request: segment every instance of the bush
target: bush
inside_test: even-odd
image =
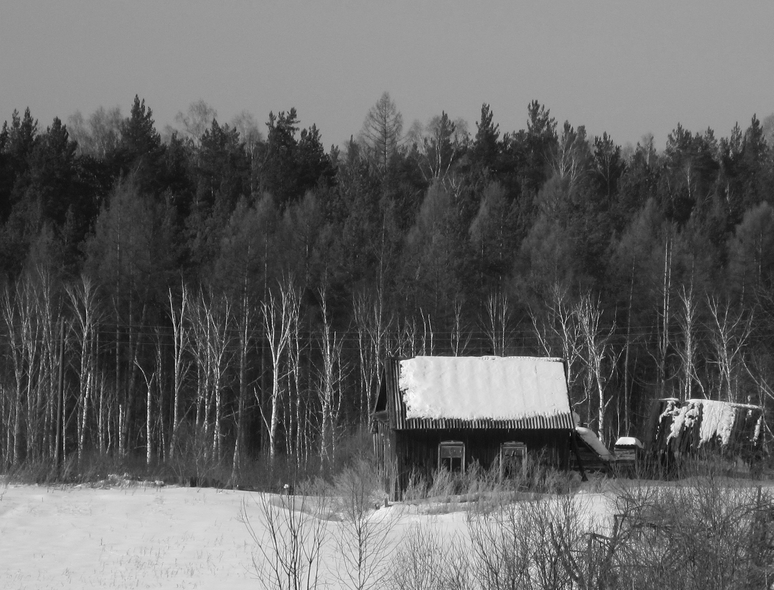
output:
[[[463,590],[473,587],[464,544],[456,537],[443,539],[433,527],[415,525],[408,531],[396,553],[393,571],[389,586],[395,590]]]
[[[360,460],[340,472],[335,479],[333,489],[339,524],[335,533],[336,554],[334,575],[345,587],[361,590],[379,587],[387,576],[392,555],[392,547],[389,542],[389,536],[397,520],[395,511],[376,513],[383,503],[384,495],[381,489],[379,475],[368,461]]]
[[[269,496],[262,493],[255,502],[243,501],[239,516],[254,543],[253,566],[256,574],[264,587],[276,590],[315,590],[320,584],[319,578],[321,553],[326,537],[328,509],[324,496],[315,498],[304,495],[291,495]],[[253,515],[257,508],[256,519],[261,521],[260,525],[253,525]]]
[[[710,475],[671,487],[660,487],[624,489],[618,495],[621,546],[623,550],[618,557],[620,575],[625,587],[652,587],[689,589],[766,588],[774,577],[774,526],[770,516],[774,511],[774,499],[771,492]]]
[[[429,485],[425,477],[423,472],[416,470],[412,470],[408,477],[406,488],[403,493],[403,500],[406,502],[414,502],[428,498]]]

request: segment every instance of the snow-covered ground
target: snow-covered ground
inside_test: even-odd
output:
[[[72,588],[86,590],[96,588],[163,588],[236,589],[261,587],[252,560],[260,555],[242,517],[243,509],[259,536],[263,531],[260,495],[250,492],[156,486],[122,482],[103,487],[78,486],[56,487],[4,484],[0,478],[0,589]],[[471,506],[458,500],[448,503],[438,502],[380,507],[370,517],[390,520],[389,546],[397,548],[416,524],[435,529],[440,540],[467,536],[466,512]],[[585,484],[574,496],[590,525],[603,528],[614,510],[613,487],[620,484],[602,480]],[[328,542],[323,550],[320,574],[326,588],[335,590],[341,586],[336,575],[341,562],[335,543]],[[327,540],[335,538],[336,528],[343,525],[331,513],[325,523]],[[272,495],[268,500],[276,506],[284,500]],[[650,482],[640,482],[644,485],[675,485]],[[620,485],[639,485],[632,482],[622,480]]]
[[[5,486],[0,479],[0,588],[4,590],[56,588],[88,589],[95,588],[159,588],[238,589],[259,587],[253,564],[254,544],[240,516],[243,503],[253,524],[260,527],[261,517],[257,494],[248,492],[139,485],[98,488],[82,486],[46,487],[13,484]],[[380,509],[384,516],[389,512],[398,519],[390,534],[396,543],[414,522],[432,522],[445,534],[465,527],[464,512],[456,511],[428,516],[415,507],[395,506]],[[321,567],[321,577],[332,580],[332,573],[325,563]],[[330,563],[334,547],[328,545],[322,561]],[[333,520],[328,526],[341,526]]]
[[[238,520],[241,502],[248,494],[235,492],[219,492],[212,489],[136,487],[117,487],[102,489],[83,487],[53,488],[11,485],[0,492],[0,588],[227,588],[246,588],[256,586],[251,577],[251,544],[245,528]]]

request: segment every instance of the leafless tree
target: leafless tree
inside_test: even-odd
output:
[[[321,552],[326,540],[328,503],[325,497],[312,497],[305,495],[287,495],[275,496],[263,494],[254,502],[243,501],[239,517],[245,526],[254,544],[253,566],[259,581],[264,588],[274,590],[315,590],[320,584],[320,566]],[[259,521],[255,525],[252,513],[257,506]]]
[[[617,492],[616,507],[618,527],[612,536],[602,540],[615,542],[616,550],[611,560],[617,578],[607,577],[608,587],[661,588],[686,590],[738,588],[768,588],[774,575],[771,565],[774,558],[774,546],[771,542],[774,531],[767,515],[774,507],[772,495],[761,488],[746,486],[711,474],[692,482],[671,487],[626,487]]]
[[[450,345],[454,356],[460,356],[464,355],[471,340],[471,334],[469,330],[466,330],[463,324],[463,300],[456,295],[453,301],[453,325],[450,337]]]
[[[392,319],[385,318],[383,307],[383,295],[378,289],[377,293],[370,295],[364,292],[360,292],[353,297],[353,307],[355,328],[358,340],[358,345],[360,384],[359,415],[361,427],[366,425],[371,407],[380,386],[381,372],[381,365],[386,349],[386,342]]]
[[[481,581],[482,587],[494,590],[505,590],[511,588],[531,588],[530,566],[531,552],[536,548],[532,546],[529,524],[522,506],[514,503],[510,503],[491,511],[469,514],[467,522],[471,545],[472,566],[475,578]]]
[[[250,346],[254,337],[256,308],[251,298],[246,274],[242,282],[240,304],[234,318],[234,322],[237,329],[238,363],[238,394],[236,418],[236,429],[232,464],[231,483],[235,484],[241,466],[242,456],[244,452],[245,418],[249,387],[248,378],[248,369]]]
[[[181,394],[184,382],[191,366],[191,362],[187,357],[190,345],[190,322],[188,304],[188,289],[183,282],[179,302],[175,302],[171,289],[168,291],[169,311],[172,327],[173,344],[172,353],[173,403],[172,429],[169,447],[169,458],[174,459],[181,417],[180,412]]]
[[[667,357],[671,339],[670,334],[670,325],[672,314],[672,272],[673,244],[674,238],[670,232],[665,238],[664,253],[664,263],[661,286],[661,303],[657,313],[658,318],[657,327],[658,338],[655,357],[657,368],[657,389],[660,396],[664,396],[667,377]]]
[[[96,387],[97,371],[97,329],[100,319],[100,314],[97,304],[97,288],[87,276],[81,275],[79,282],[65,286],[73,316],[72,326],[79,363],[78,374],[78,381],[79,385],[78,396],[79,419],[78,424],[78,461],[82,461],[84,450],[89,404]],[[99,424],[98,435],[101,453],[106,452],[102,429],[102,424]],[[105,416],[98,415],[99,422]],[[100,403],[98,410],[102,407]]]
[[[239,132],[241,143],[244,143],[245,149],[252,157],[255,153],[258,145],[262,140],[262,138],[258,124],[255,118],[250,112],[244,110],[231,119],[231,126]]]
[[[333,564],[335,577],[345,586],[354,590],[370,590],[381,587],[388,577],[394,547],[390,542],[390,534],[397,522],[396,513],[376,510],[379,506],[382,499],[380,477],[369,462],[364,459],[359,459],[338,474],[335,481],[334,490],[336,500],[335,507],[341,520],[334,537],[338,560]]]
[[[743,352],[752,331],[752,312],[748,313],[743,309],[733,312],[729,302],[721,303],[713,296],[708,296],[708,306],[710,313],[712,330],[710,340],[714,357],[712,361],[718,368],[720,387],[719,395],[723,396],[728,402],[743,401],[747,400],[739,400],[734,385],[738,370],[741,366]]]
[[[451,174],[452,166],[457,160],[469,138],[467,123],[464,119],[458,119],[452,122],[446,113],[442,112],[440,116],[433,117],[426,126],[415,123],[411,132],[421,155],[419,168],[428,183],[440,183],[455,192],[458,185]]]
[[[286,449],[287,455],[294,458],[299,466],[307,457],[308,449],[305,443],[312,437],[308,436],[307,427],[311,422],[306,414],[309,410],[306,389],[302,384],[302,378],[304,359],[308,353],[306,343],[301,334],[301,319],[300,302],[296,294],[296,304],[291,308],[290,325],[290,336],[286,361],[287,369],[287,393],[285,397],[286,407],[283,411]]]
[[[264,331],[266,337],[271,359],[272,382],[270,394],[270,406],[268,419],[264,411],[263,416],[269,438],[269,448],[270,458],[273,463],[276,456],[276,444],[282,398],[282,388],[281,384],[284,358],[290,343],[292,323],[298,315],[299,301],[291,280],[289,279],[278,285],[279,296],[270,290],[266,300],[260,304]]]
[[[57,425],[59,382],[60,367],[63,361],[61,353],[62,337],[62,301],[58,284],[50,268],[43,265],[36,265],[33,273],[37,292],[37,313],[40,325],[40,351],[38,363],[39,367],[36,383],[37,424],[32,447],[33,453],[39,460],[54,456],[57,448]]]
[[[431,355],[435,354],[435,331],[433,326],[433,322],[430,312],[426,313],[420,307],[419,312],[422,323],[422,330],[420,344],[420,354],[425,355]]]
[[[561,357],[565,361],[567,368],[568,389],[573,392],[575,383],[580,373],[581,353],[581,332],[573,306],[566,288],[556,283],[550,288],[550,296],[542,310],[530,309],[529,313],[534,332],[542,349],[547,356]],[[573,400],[573,405],[578,406],[587,401],[585,397],[579,400]]]
[[[190,140],[194,145],[198,145],[202,136],[210,127],[212,123],[217,117],[217,111],[201,99],[190,104],[186,113],[179,111],[175,117],[175,121],[186,138]]]
[[[694,392],[694,384],[698,385],[703,394],[704,389],[697,372],[696,362],[698,351],[698,339],[696,334],[698,326],[697,316],[698,312],[697,303],[693,291],[693,284],[691,283],[687,290],[683,284],[678,293],[680,307],[676,315],[677,322],[680,328],[682,337],[675,347],[681,363],[681,396],[683,400],[692,399]]]
[[[322,316],[322,333],[320,337],[320,342],[322,357],[322,366],[318,373],[318,395],[321,413],[320,420],[320,457],[324,468],[335,458],[335,446],[336,432],[342,405],[341,384],[340,379],[341,371],[336,369],[341,367],[343,342],[332,329],[327,303],[327,291],[324,284],[318,291],[320,296]]]
[[[223,406],[222,399],[224,384],[224,378],[229,361],[230,342],[231,304],[227,297],[222,297],[205,309],[210,326],[209,333],[211,337],[208,343],[208,353],[211,358],[210,366],[212,370],[212,382],[214,410],[213,423],[213,452],[219,461],[222,457],[222,436]]]
[[[483,328],[491,346],[492,351],[495,356],[504,356],[507,350],[508,342],[509,326],[512,313],[509,307],[509,301],[507,295],[501,292],[493,292],[488,295],[485,304],[485,312],[482,322]]]
[[[31,430],[35,410],[33,381],[37,372],[35,361],[38,352],[39,334],[38,318],[36,311],[36,291],[28,277],[20,277],[13,286],[6,286],[3,299],[3,316],[7,332],[7,343],[13,368],[14,382],[12,407],[10,412],[8,433],[12,443],[11,463],[18,464],[29,452],[33,434]],[[7,448],[11,448],[10,440]]]
[[[77,142],[78,152],[83,155],[88,155],[100,160],[105,158],[107,154],[118,146],[120,139],[122,118],[120,108],[117,106],[106,110],[104,107],[100,107],[85,120],[82,114],[78,111],[68,118],[68,123],[67,127],[71,138]]]
[[[601,325],[602,313],[600,300],[593,301],[590,293],[585,293],[575,308],[575,312],[580,330],[582,346],[582,356],[585,366],[587,391],[594,391],[594,397],[597,403],[597,423],[599,439],[604,443],[607,437],[605,420],[607,408],[614,398],[607,395],[607,382],[615,370],[615,361],[612,346],[612,337],[615,331],[615,322],[607,330]]]
[[[211,437],[210,448],[212,452],[211,458],[219,460],[222,456],[222,396],[224,385],[224,379],[231,349],[230,340],[231,304],[225,296],[201,292],[192,304],[193,329],[192,334],[197,362],[198,383],[197,388],[197,426],[202,429],[205,437]]]
[[[579,127],[577,131],[566,121],[552,160],[552,166],[555,177],[567,183],[568,188],[571,192],[582,178],[586,171],[587,160],[590,155],[590,149],[586,137],[585,128]]]
[[[429,526],[414,524],[403,538],[403,542],[396,552],[393,573],[390,586],[396,590],[443,590],[444,586],[444,556],[447,550],[437,530]]]
[[[152,458],[152,415],[152,398],[153,384],[156,377],[156,373],[155,371],[149,374],[145,370],[140,363],[136,361],[137,366],[143,377],[146,389],[146,418],[145,422],[146,430],[146,465],[150,465]]]

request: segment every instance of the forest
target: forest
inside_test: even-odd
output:
[[[249,461],[287,461],[324,470],[333,467],[354,435],[366,436],[384,358],[420,355],[549,355],[566,359],[573,409],[607,444],[624,435],[639,435],[652,400],[665,397],[718,399],[764,406],[767,419],[764,435],[768,444],[774,397],[774,116],[735,127],[728,138],[675,126],[662,150],[646,135],[636,146],[616,144],[611,136],[589,137],[583,125],[559,124],[538,100],[527,105],[524,130],[501,131],[487,103],[473,129],[444,113],[405,129],[400,111],[386,91],[365,115],[363,125],[344,146],[325,148],[317,125],[303,127],[296,109],[269,114],[264,132],[246,111],[227,124],[202,100],[177,115],[176,126],[158,130],[150,106],[136,96],[127,117],[116,107],[41,125],[28,110],[12,113],[0,134],[0,470],[35,464],[68,465],[73,471],[98,458],[133,459],[149,466],[183,464],[218,466],[235,482]]]

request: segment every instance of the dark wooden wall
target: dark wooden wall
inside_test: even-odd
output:
[[[529,457],[541,463],[559,468],[566,468],[568,464],[570,432],[563,430],[475,430],[471,429],[449,430],[420,430],[391,431],[384,422],[376,427],[375,446],[379,466],[389,473],[387,487],[392,498],[398,497],[407,488],[411,477],[422,477],[429,483],[438,465],[438,445],[443,441],[462,441],[465,445],[465,457],[466,471],[476,464],[486,470],[490,469],[499,454],[501,443],[515,441],[526,443]]]

